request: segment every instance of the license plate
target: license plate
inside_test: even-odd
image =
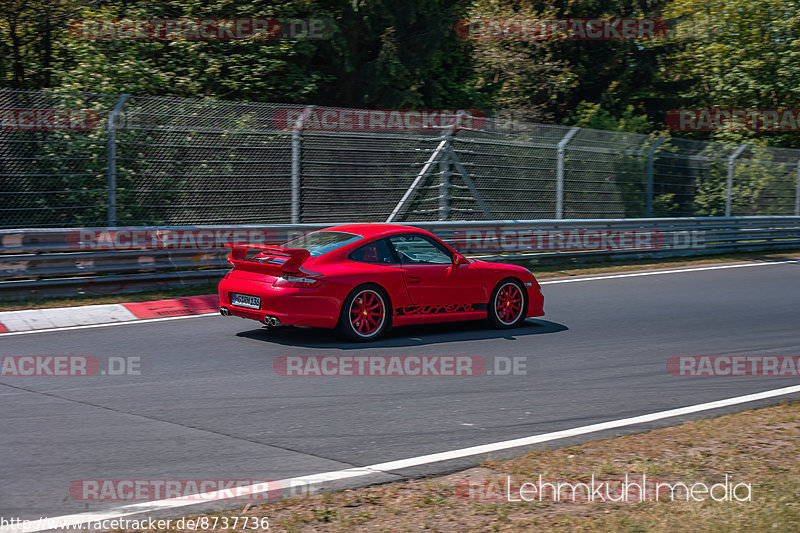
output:
[[[233,295],[232,304],[238,306],[256,309],[260,309],[261,298],[259,297],[243,294],[234,293]]]

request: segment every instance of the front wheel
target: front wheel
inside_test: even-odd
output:
[[[339,331],[347,338],[359,342],[366,342],[378,338],[386,329],[390,320],[386,296],[384,292],[376,286],[369,285],[357,288],[345,300],[340,316],[338,327]]]
[[[514,279],[507,279],[500,282],[491,295],[488,307],[488,320],[495,327],[504,329],[518,327],[524,320],[527,307],[526,291],[520,282]]]

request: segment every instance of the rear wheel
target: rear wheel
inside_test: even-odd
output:
[[[390,311],[388,307],[388,299],[382,289],[373,285],[360,286],[351,293],[345,301],[341,312],[338,327],[339,331],[348,339],[360,342],[366,342],[376,339],[386,330],[390,320]]]
[[[525,312],[527,307],[526,292],[524,288],[520,282],[514,279],[507,279],[500,282],[491,295],[488,307],[488,318],[490,323],[497,328],[513,328],[518,326],[525,320]]]

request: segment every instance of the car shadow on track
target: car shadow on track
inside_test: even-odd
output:
[[[313,348],[335,348],[346,350],[372,349],[383,347],[408,347],[449,342],[457,342],[496,339],[516,340],[517,337],[555,333],[568,330],[564,325],[546,320],[528,319],[521,327],[507,330],[492,329],[483,321],[458,322],[398,327],[393,329],[379,340],[366,343],[351,342],[344,339],[333,330],[297,327],[262,328],[237,333],[237,336],[283,345]]]

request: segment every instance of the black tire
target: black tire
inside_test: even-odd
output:
[[[338,330],[346,339],[357,342],[369,342],[377,339],[391,327],[392,311],[389,298],[386,293],[380,286],[373,284],[366,284],[358,287],[352,291],[344,301],[337,326]],[[363,309],[367,306],[373,307],[374,302],[378,302],[382,310],[380,319],[375,319],[374,315],[365,315],[367,319],[361,318],[358,309]]]
[[[527,292],[521,282],[514,278],[507,278],[498,283],[491,295],[488,303],[487,318],[490,324],[494,327],[500,329],[508,329],[518,327],[524,322],[528,303]],[[517,294],[519,299],[518,307],[513,303]],[[506,309],[505,315],[501,309]],[[498,301],[499,297],[502,301]]]

